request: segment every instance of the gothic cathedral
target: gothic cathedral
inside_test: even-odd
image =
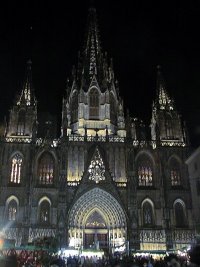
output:
[[[17,246],[30,243],[40,237],[59,237],[61,247],[86,248],[97,245],[101,248],[113,251],[125,248],[128,242],[130,250],[164,250],[182,248],[194,242],[194,232],[192,216],[191,196],[187,168],[185,161],[188,156],[189,148],[187,135],[179,113],[172,98],[168,94],[163,76],[160,68],[158,67],[156,96],[152,106],[152,116],[148,136],[142,121],[124,113],[124,107],[117,80],[115,78],[112,62],[102,50],[99,35],[96,12],[92,6],[89,10],[87,29],[84,45],[78,59],[77,67],[73,69],[72,76],[68,81],[62,104],[62,111],[61,134],[59,138],[52,138],[48,131],[43,139],[38,133],[38,121],[37,102],[32,85],[31,62],[27,63],[27,73],[20,93],[17,97],[10,111],[5,133],[0,142],[0,154],[1,160],[0,177],[0,215],[1,235],[8,239],[13,239]]]

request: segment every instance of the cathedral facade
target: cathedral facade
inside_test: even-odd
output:
[[[38,119],[37,102],[35,97],[32,83],[31,62],[27,64],[27,73],[21,93],[16,99],[10,111],[5,133],[0,144],[1,167],[0,172],[0,215],[1,235],[8,239],[13,239],[16,245],[27,244],[33,242],[38,238],[49,237],[59,238],[60,246],[79,248],[98,247],[111,251],[127,249],[139,250],[164,250],[182,248],[194,242],[194,230],[192,216],[191,195],[187,168],[185,161],[189,154],[189,147],[186,131],[173,100],[168,94],[160,68],[158,68],[156,95],[152,108],[152,116],[150,124],[151,134],[147,135],[142,121],[124,113],[124,107],[117,80],[115,78],[112,62],[102,50],[100,41],[95,8],[90,8],[84,45],[79,57],[77,67],[72,70],[72,77],[68,80],[62,106],[61,136],[53,139],[47,130],[45,137],[38,136]]]

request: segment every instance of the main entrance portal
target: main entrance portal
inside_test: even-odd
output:
[[[125,247],[126,237],[126,217],[124,212],[121,206],[117,200],[109,193],[97,187],[96,187],[81,196],[74,204],[70,212],[69,217],[69,246],[77,248],[85,248],[108,249],[112,249],[121,247]]]

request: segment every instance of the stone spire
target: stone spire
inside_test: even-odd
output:
[[[27,63],[27,71],[21,92],[17,97],[12,108],[11,108],[9,117],[9,121],[6,133],[6,137],[17,137],[22,139],[23,138],[28,142],[36,137],[37,129],[37,102],[34,94],[32,82],[31,62],[30,59]]]
[[[169,97],[168,93],[166,89],[165,82],[161,70],[160,65],[157,68],[157,94],[156,99],[153,103],[152,109],[151,130],[151,140],[164,142],[168,145],[179,145],[181,142],[184,146],[184,133],[185,129],[182,125],[181,117],[175,107],[173,99]]]
[[[93,5],[89,9],[85,38],[81,55],[79,56],[79,60],[77,72],[77,76],[78,80],[85,91],[87,91],[91,81],[95,77],[102,90],[106,82],[108,73],[108,69],[107,58],[103,55],[100,42],[99,30],[98,26],[96,10]]]
[[[163,77],[163,75],[161,71],[161,68],[158,64],[157,69],[157,100],[158,108],[162,110],[172,110],[174,109],[174,105],[173,101],[169,96],[166,89],[165,81]]]
[[[32,73],[31,66],[32,64],[31,60],[28,60],[27,63],[27,68],[26,75],[23,86],[21,93],[18,97],[17,100],[17,106],[22,105],[27,106],[36,105],[36,99],[35,99],[33,87],[32,82]]]

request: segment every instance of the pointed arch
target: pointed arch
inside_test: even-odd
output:
[[[184,201],[181,199],[176,199],[174,202],[173,207],[174,211],[175,225],[178,228],[182,228],[186,227],[187,223],[186,214],[186,207]]]
[[[104,214],[99,210],[95,208],[95,209],[91,211],[88,215],[85,220],[85,228],[105,228],[106,226],[106,220],[108,219],[106,219]]]
[[[10,183],[19,184],[21,183],[22,175],[22,170],[23,158],[21,154],[22,153],[17,152],[11,157],[10,162],[10,172],[9,181]]]
[[[51,213],[51,202],[49,198],[45,196],[46,197],[43,197],[39,200],[38,205],[38,219],[39,223],[44,224],[49,224],[51,220],[50,221]]]
[[[48,151],[44,151],[40,156],[38,160],[37,174],[38,180],[38,184],[41,185],[52,185],[54,184],[55,168],[55,160],[52,154]]]
[[[144,227],[152,227],[155,223],[155,218],[154,205],[152,201],[148,198],[146,199],[144,199],[142,203],[142,222]]]
[[[170,183],[172,187],[176,186],[180,186],[181,184],[181,165],[180,160],[179,160],[175,157],[174,156],[169,159],[169,169]]]
[[[154,174],[153,162],[150,156],[146,153],[141,153],[136,159],[137,176],[138,180],[138,186],[144,187],[148,186],[152,187],[154,184],[153,178]]]
[[[25,121],[26,113],[24,109],[21,109],[18,114],[17,130],[17,135],[24,135],[25,133]]]
[[[89,92],[89,118],[92,119],[99,119],[99,102],[100,104],[99,97],[99,93],[97,88],[93,87]]]
[[[75,90],[72,95],[70,108],[71,114],[71,123],[73,123],[77,122],[78,118],[78,92]]]

